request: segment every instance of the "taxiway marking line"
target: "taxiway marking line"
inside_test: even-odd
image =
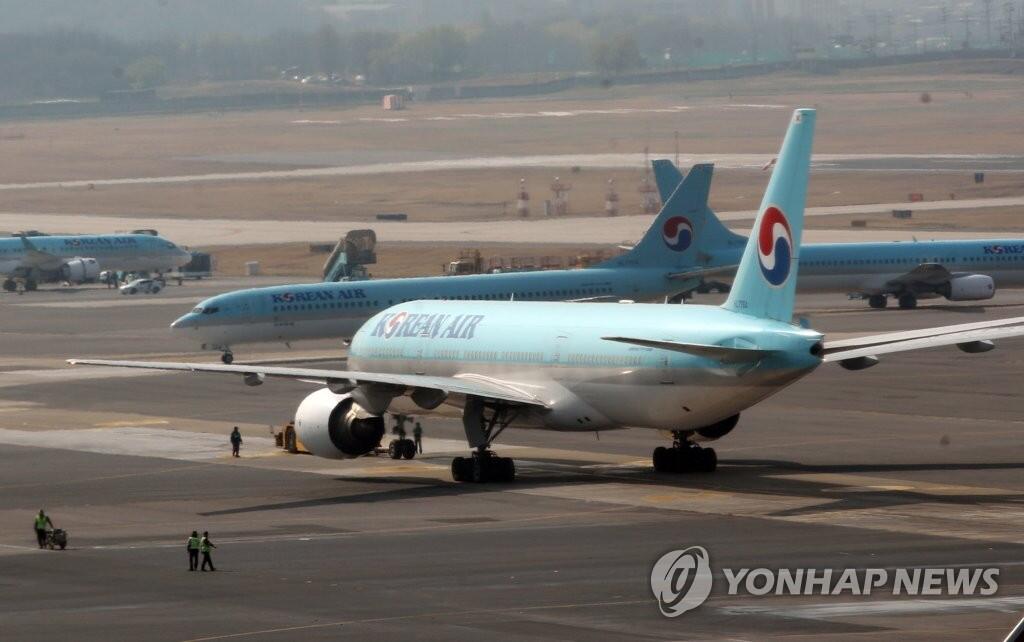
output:
[[[553,514],[474,523],[435,524],[416,526],[350,531],[340,531],[329,533],[312,533],[286,534],[271,536],[221,538],[217,539],[223,543],[244,544],[252,544],[299,541],[311,541],[341,539],[345,538],[445,530],[470,527],[475,528],[522,524],[578,517],[625,512],[642,507],[623,505],[615,505],[597,510],[576,511]],[[137,550],[175,548],[180,546],[179,542],[170,543],[131,544],[121,543],[80,547],[90,550]]]
[[[182,642],[204,642],[234,638],[328,628],[357,624],[366,624],[430,618],[475,615],[494,613],[535,612],[533,611],[618,606],[627,606],[650,603],[650,600],[633,600],[553,604],[492,609],[472,609],[457,611],[441,611],[375,618],[356,619],[260,630],[202,637],[189,639]]]

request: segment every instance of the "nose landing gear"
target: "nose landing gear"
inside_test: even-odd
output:
[[[231,364],[233,361],[233,353],[229,350],[227,350],[222,353],[221,357],[221,361],[225,364]]]
[[[652,458],[655,471],[661,473],[710,473],[715,471],[717,467],[717,456],[714,448],[703,448],[688,441],[682,433],[675,433],[674,445],[669,448],[659,447],[654,450]]]

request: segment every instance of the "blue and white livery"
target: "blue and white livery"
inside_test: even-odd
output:
[[[654,450],[653,467],[660,472],[710,472],[718,466],[715,451],[697,443],[723,437],[736,427],[741,412],[811,373],[824,362],[836,362],[851,370],[876,364],[877,355],[954,344],[966,352],[985,352],[993,347],[991,339],[1024,335],[1024,317],[829,342],[819,332],[791,324],[815,111],[796,111],[755,224],[755,230],[773,218],[772,207],[785,213],[792,250],[790,271],[775,285],[763,275],[758,236],[749,239],[729,299],[723,306],[472,301],[416,301],[399,304],[372,317],[352,338],[347,371],[244,365],[78,360],[71,363],[242,375],[248,385],[261,385],[270,376],[319,383],[322,387],[302,400],[295,415],[296,435],[310,452],[323,457],[346,458],[373,452],[385,434],[384,413],[412,406],[421,412],[450,410],[460,414],[472,455],[453,459],[452,474],[455,481],[509,481],[516,475],[513,460],[494,455],[489,445],[507,426],[528,426],[557,431],[594,431],[634,427],[672,431],[673,445]],[[391,444],[392,455],[412,457],[412,451],[399,439]]]
[[[992,299],[998,287],[1024,287],[1024,239],[990,239],[986,240],[804,244],[799,257],[800,269],[799,292],[837,292],[864,299],[874,308],[885,308],[891,298],[903,309],[915,308],[919,299],[943,297],[952,301],[975,301]],[[729,231],[708,207],[693,217],[693,224],[707,231],[695,235],[693,256],[697,262],[692,267],[704,268],[709,275],[719,268],[716,279],[728,275],[739,262],[746,239]],[[758,255],[762,272],[769,283],[780,282],[790,266],[785,259],[777,261],[779,250],[792,253],[792,232],[788,227],[785,211],[780,209],[751,233],[759,239]],[[678,170],[669,160],[654,160],[653,165],[659,191],[662,195],[671,194],[682,178]]]
[[[3,288],[13,292],[21,281],[26,290],[34,290],[40,282],[61,280],[71,283],[81,283],[95,280],[103,270],[134,272],[168,272],[185,265],[192,259],[191,254],[163,237],[145,234],[45,236],[0,238],[0,275],[4,275]]]
[[[478,275],[411,278],[369,281],[276,286],[236,291],[208,298],[170,326],[177,332],[188,336],[205,349],[221,351],[225,364],[233,360],[232,348],[241,344],[273,341],[286,343],[321,338],[349,339],[372,316],[392,306],[414,300],[498,301],[578,301],[657,300],[695,287],[706,270],[696,267],[691,246],[695,234],[690,219],[705,209],[711,176],[710,166],[697,165],[674,187],[663,209],[635,249],[590,268],[577,270],[560,270]]]

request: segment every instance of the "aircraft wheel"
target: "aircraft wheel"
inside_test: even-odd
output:
[[[696,468],[697,472],[710,473],[715,471],[717,467],[717,455],[714,449],[710,448],[703,448],[698,451],[698,465]]]
[[[484,483],[490,480],[491,476],[490,473],[489,458],[478,456],[476,456],[471,458],[471,480],[475,483]]]
[[[416,449],[415,442],[409,439],[401,440],[401,455],[404,459],[409,460],[413,459],[416,454]]]
[[[397,460],[401,458],[404,450],[403,445],[400,440],[393,440],[389,443],[388,450],[388,454],[391,459]]]
[[[16,290],[17,286],[16,282],[12,279],[5,279],[2,286],[4,291],[12,292]]]
[[[911,294],[906,294],[900,296],[898,301],[900,309],[913,309],[917,307],[917,300],[915,296]]]
[[[672,453],[670,449],[663,447],[658,447],[654,449],[652,457],[653,465],[656,472],[671,472],[674,468],[672,464]]]
[[[499,458],[500,466],[500,481],[505,482],[512,482],[515,478],[515,469],[514,460],[511,458]]]
[[[461,482],[470,481],[466,474],[467,470],[467,459],[463,457],[457,457],[452,460],[451,469],[453,481]]]
[[[887,305],[888,300],[885,295],[876,294],[869,297],[868,301],[870,308],[880,309],[884,309]]]
[[[233,361],[233,354],[230,352],[226,352],[222,354],[221,359],[224,364],[231,364]]]

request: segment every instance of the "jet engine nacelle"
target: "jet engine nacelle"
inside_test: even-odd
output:
[[[945,293],[946,298],[952,301],[968,301],[992,299],[996,290],[994,280],[990,276],[978,274],[973,275],[957,276],[950,280]]]
[[[385,422],[383,416],[371,414],[357,404],[350,394],[337,394],[325,388],[309,395],[303,400],[296,411],[294,424],[297,437],[309,452],[320,457],[336,459],[352,458],[367,454],[379,445],[385,432]]]
[[[99,278],[100,268],[98,261],[93,258],[76,258],[66,262],[61,266],[60,271],[62,279],[68,282],[78,284],[93,281]]]
[[[696,430],[696,434],[692,437],[693,441],[698,442],[714,441],[723,437],[732,431],[738,423],[740,415],[736,414],[723,420]]]

